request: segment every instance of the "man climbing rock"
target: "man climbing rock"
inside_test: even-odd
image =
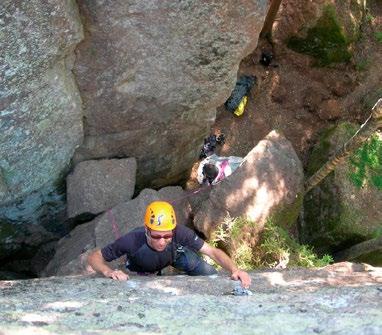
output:
[[[247,289],[252,281],[247,273],[239,269],[228,256],[221,250],[210,246],[196,235],[192,230],[182,225],[177,225],[175,212],[171,204],[163,201],[155,201],[148,205],[144,219],[144,227],[138,227],[110,244],[101,249],[97,249],[88,255],[88,264],[96,271],[115,280],[129,280],[128,276],[124,271],[111,269],[106,263],[125,255],[127,259],[126,268],[131,271],[141,273],[158,273],[169,264],[191,276],[204,275],[211,275],[216,273],[215,269],[201,258],[197,253],[198,252],[208,256],[225,269],[230,272],[232,280],[240,280],[243,287]]]

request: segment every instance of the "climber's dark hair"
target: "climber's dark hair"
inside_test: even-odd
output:
[[[219,173],[219,169],[213,164],[205,164],[203,167],[202,171],[204,179],[203,178],[203,182],[208,182],[210,185],[215,180]]]

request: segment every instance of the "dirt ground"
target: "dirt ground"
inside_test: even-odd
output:
[[[273,129],[281,131],[292,143],[305,167],[309,158],[309,153],[318,138],[320,130],[337,123],[346,120],[361,124],[367,119],[373,104],[382,92],[382,75],[379,67],[382,62],[382,43],[376,39],[376,33],[382,31],[382,3],[378,1],[369,1],[369,21],[362,26],[360,39],[354,44],[352,60],[347,64],[339,64],[329,67],[315,67],[313,58],[288,49],[285,42],[287,35],[297,30],[303,20],[310,15],[308,8],[293,0],[289,0],[282,4],[274,25],[273,38],[273,47],[266,40],[260,40],[256,49],[242,61],[238,75],[253,75],[257,77],[257,84],[251,91],[244,115],[237,117],[226,110],[223,106],[218,109],[216,122],[211,129],[211,134],[224,134],[226,139],[225,145],[217,147],[216,153],[222,156],[244,156]],[[259,63],[262,51],[271,51],[274,57],[270,66],[266,67]],[[195,188],[195,179],[198,163],[195,163],[187,188]]]

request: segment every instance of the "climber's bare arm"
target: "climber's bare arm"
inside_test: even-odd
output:
[[[244,288],[248,288],[251,283],[251,279],[247,272],[239,269],[237,267],[227,254],[221,250],[211,246],[205,242],[200,250],[200,252],[208,256],[225,269],[231,273],[231,278],[234,280],[240,280]]]
[[[122,271],[120,270],[114,270],[109,267],[106,263],[103,257],[100,249],[97,249],[90,253],[87,259],[88,263],[93,269],[95,271],[102,274],[106,277],[112,278],[114,280],[125,281],[129,279],[128,275]]]

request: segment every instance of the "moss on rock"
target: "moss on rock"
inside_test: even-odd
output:
[[[303,197],[302,192],[296,196],[295,200],[292,204],[283,207],[275,211],[275,213],[270,220],[275,223],[275,225],[282,227],[289,231],[294,231],[296,226],[296,222],[300,213],[303,203]]]
[[[301,38],[297,36],[293,36],[288,40],[287,45],[289,48],[297,52],[306,54],[314,57],[318,66],[327,66],[334,63],[348,62],[352,56],[349,50],[350,39],[346,35],[342,26],[338,19],[335,7],[330,5],[324,7],[322,16],[318,20],[315,26],[308,29],[307,34],[305,38]]]

